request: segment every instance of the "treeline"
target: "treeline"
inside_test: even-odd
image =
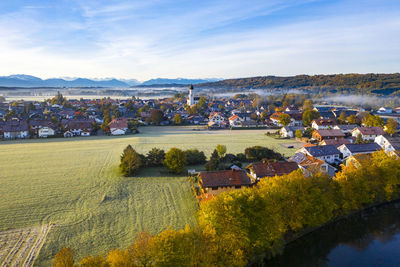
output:
[[[300,75],[287,77],[269,76],[265,76],[246,78],[230,79],[214,82],[204,83],[197,86],[200,87],[211,87],[244,89],[248,88],[261,89],[268,88],[282,88],[286,89],[303,88],[314,88],[312,87],[329,88],[333,89],[337,88],[356,89],[360,90],[367,89],[397,89],[387,91],[390,93],[400,89],[400,73],[395,73],[393,74],[344,74],[322,75],[315,75],[311,76],[307,75]]]
[[[250,147],[245,149],[244,153],[232,154],[226,153],[227,149],[225,145],[217,145],[210,157],[209,161],[207,161],[204,152],[197,149],[182,150],[177,148],[171,148],[166,154],[164,150],[157,148],[152,148],[146,155],[138,153],[130,144],[124,149],[120,159],[120,163],[119,168],[122,175],[126,177],[135,176],[142,168],[165,166],[170,173],[181,174],[186,170],[186,166],[191,165],[196,165],[205,164],[205,169],[208,171],[229,169],[233,164],[242,168],[242,162],[249,162],[258,161],[263,159],[268,160],[278,160],[283,159],[282,155],[266,147],[256,146]]]
[[[80,266],[240,266],[244,266],[250,262],[260,263],[281,253],[286,243],[307,231],[340,217],[376,204],[400,198],[400,159],[389,156],[382,152],[374,154],[370,160],[360,163],[357,168],[352,165],[343,168],[333,179],[321,173],[306,178],[300,170],[284,176],[264,179],[254,187],[221,194],[212,199],[201,204],[198,214],[199,225],[193,228],[187,227],[182,230],[166,230],[154,236],[147,233],[140,233],[132,246],[126,249],[111,250],[105,256],[89,256],[81,260]],[[64,248],[55,257],[53,262],[54,266],[71,266],[75,263],[72,248]]]

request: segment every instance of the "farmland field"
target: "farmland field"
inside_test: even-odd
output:
[[[61,139],[12,141],[0,142],[0,228],[0,232],[15,229],[38,227],[48,224],[54,224],[41,250],[36,265],[49,265],[52,257],[61,247],[68,246],[73,248],[78,259],[87,254],[97,254],[115,247],[125,247],[132,243],[138,231],[148,231],[155,234],[168,227],[181,228],[186,224],[196,225],[195,213],[198,207],[186,177],[171,177],[161,168],[151,169],[134,178],[123,178],[118,173],[119,156],[126,145],[131,144],[139,153],[144,153],[154,147],[166,149],[177,147],[184,149],[197,148],[205,152],[208,157],[217,144],[226,144],[229,153],[243,152],[244,148],[255,145],[267,146],[288,156],[295,151],[280,144],[293,143],[293,140],[279,140],[265,136],[263,130],[213,131],[194,131],[189,127],[146,127],[140,129],[141,134],[118,137],[97,137]]]

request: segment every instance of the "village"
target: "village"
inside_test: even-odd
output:
[[[269,130],[265,133],[276,138],[295,139],[303,144],[292,156],[282,161],[273,162],[267,159],[259,162],[252,163],[243,169],[234,165],[227,169],[198,173],[204,192],[213,195],[225,191],[253,185],[265,177],[287,174],[297,169],[301,169],[307,177],[316,172],[324,172],[333,177],[342,164],[347,165],[352,164],[357,165],[360,160],[368,160],[372,153],[380,150],[397,155],[400,148],[400,138],[397,134],[400,117],[400,107],[394,109],[387,107],[367,111],[361,107],[349,107],[330,105],[317,105],[306,99],[294,96],[283,99],[270,99],[270,103],[264,103],[252,95],[237,95],[231,98],[212,99],[205,97],[196,97],[194,88],[190,85],[188,96],[178,94],[171,98],[143,100],[134,98],[127,100],[120,100],[108,98],[100,99],[66,99],[59,93],[53,98],[42,102],[16,101],[0,103],[0,138],[4,140],[35,138],[71,138],[80,136],[121,135],[138,133],[140,127],[151,125],[165,126],[170,125],[181,125],[196,126],[193,130],[210,129],[208,130],[229,129],[233,130],[248,129]]]

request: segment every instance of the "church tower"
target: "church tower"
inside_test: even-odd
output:
[[[194,103],[195,105],[194,100],[193,85],[190,85],[189,90],[189,95],[187,101],[187,105],[192,106]]]

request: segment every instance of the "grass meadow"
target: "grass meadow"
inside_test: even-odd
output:
[[[36,264],[48,266],[55,253],[65,245],[73,248],[78,259],[89,254],[98,254],[111,248],[126,247],[132,243],[138,231],[148,231],[155,234],[169,227],[177,229],[183,228],[185,224],[193,225],[197,224],[195,215],[198,205],[193,195],[186,177],[174,177],[167,174],[163,168],[156,168],[140,173],[139,177],[129,178],[121,177],[118,172],[119,157],[123,149],[130,143],[139,153],[145,153],[153,147],[162,148],[168,150],[171,146],[183,149],[196,148],[205,152],[208,157],[217,144],[225,144],[229,153],[243,152],[246,147],[257,145],[267,146],[288,156],[296,149],[287,149],[284,144],[294,143],[289,140],[279,140],[265,136],[263,130],[213,131],[194,131],[189,127],[146,127],[140,129],[141,134],[118,137],[92,137],[82,138],[12,141],[0,142],[0,231],[42,225],[48,223],[55,223],[48,236]]]

